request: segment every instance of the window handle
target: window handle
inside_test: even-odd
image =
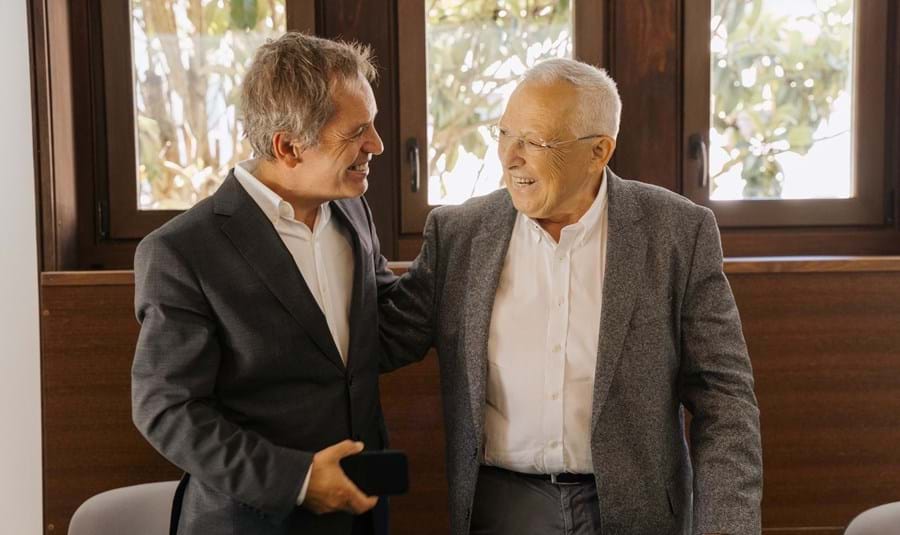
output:
[[[406,146],[407,154],[407,159],[410,169],[410,183],[411,191],[414,193],[418,192],[420,185],[419,170],[420,172],[420,155],[417,140],[414,136],[407,140]]]
[[[699,182],[701,188],[707,188],[709,183],[708,156],[708,148],[706,142],[701,134],[694,134],[689,137],[690,157],[700,160]]]

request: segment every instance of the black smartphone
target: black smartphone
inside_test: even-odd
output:
[[[364,494],[371,496],[379,496],[405,494],[408,490],[408,469],[407,458],[404,452],[397,450],[372,450],[346,457],[340,460],[340,465],[345,473]]]

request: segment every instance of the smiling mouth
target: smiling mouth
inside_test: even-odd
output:
[[[526,177],[512,177],[512,182],[515,186],[520,187],[524,187],[532,185],[536,182],[534,179]]]
[[[368,172],[368,161],[348,167],[347,169],[354,172]]]

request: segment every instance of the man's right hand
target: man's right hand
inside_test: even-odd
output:
[[[320,451],[314,455],[311,470],[310,479],[305,497],[302,506],[317,514],[343,511],[355,514],[361,514],[371,509],[376,505],[378,498],[365,495],[345,474],[339,464],[341,459],[347,456],[359,453],[364,449],[363,443],[345,440]]]

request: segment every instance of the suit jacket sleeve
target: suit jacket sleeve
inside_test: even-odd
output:
[[[438,226],[437,215],[438,209],[430,213],[426,221],[421,251],[406,273],[382,292],[379,298],[379,327],[382,350],[380,369],[382,373],[392,371],[398,368],[422,360],[433,343],[435,334],[436,288],[437,278],[435,274],[438,256]]]
[[[141,327],[132,369],[132,406],[134,423],[150,443],[166,458],[208,486],[233,498],[275,522],[283,520],[293,509],[312,461],[312,453],[281,447],[227,420],[217,407],[216,380],[222,357],[216,321],[198,280],[181,255],[161,237],[150,236],[139,245],[135,259],[135,309]]]
[[[723,259],[717,225],[711,212],[707,210],[698,231],[682,309],[682,359],[679,388],[682,401],[693,415],[690,432],[692,462],[694,469],[694,533],[759,534],[761,529],[760,504],[762,489],[762,465],[758,407],[754,393],[751,366],[735,301],[722,267]]]

